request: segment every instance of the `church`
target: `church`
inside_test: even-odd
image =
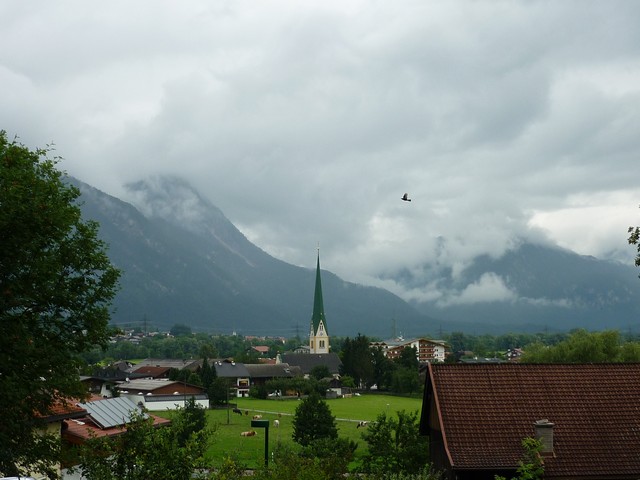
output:
[[[319,258],[319,253],[318,251],[315,284],[313,308],[310,325],[309,341],[307,353],[286,353],[282,355],[281,362],[294,366],[300,367],[304,376],[308,376],[312,369],[319,365],[327,366],[332,376],[338,377],[341,365],[342,364],[338,355],[330,352],[330,341],[324,309]]]
[[[316,274],[314,297],[313,309],[309,339],[309,353],[326,354],[330,351],[329,337],[327,329],[327,324],[324,310],[320,270],[319,255],[318,251]]]

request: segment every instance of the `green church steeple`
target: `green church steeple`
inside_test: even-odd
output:
[[[319,259],[319,251],[318,251],[315,286],[313,311],[311,320],[310,343],[309,341],[310,353],[329,353],[329,339],[327,329],[327,323],[324,310]]]
[[[314,300],[312,319],[312,327],[314,332],[317,332],[321,321],[324,322],[324,327],[326,331],[326,320],[324,311],[321,279],[320,270],[319,255],[319,251],[318,253],[316,275],[315,285]]]

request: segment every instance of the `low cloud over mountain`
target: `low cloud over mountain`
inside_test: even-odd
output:
[[[165,329],[177,323],[190,324],[195,331],[294,336],[307,336],[313,300],[314,270],[288,264],[271,256],[252,243],[214,206],[185,181],[172,177],[158,177],[126,185],[125,202],[80,182],[84,216],[101,222],[101,236],[109,243],[111,260],[123,271],[122,288],[115,301],[114,322],[121,324],[147,322]],[[568,329],[576,327],[637,329],[640,316],[640,282],[633,267],[579,255],[541,241],[537,244],[517,240],[500,256],[481,255],[463,263],[445,261],[379,276],[378,285],[386,285],[404,298],[384,289],[345,281],[324,269],[322,276],[325,306],[331,335],[354,335],[359,332],[374,336],[387,337],[395,333],[407,336],[432,334],[461,329],[472,332],[519,330]],[[446,238],[438,238],[439,247],[443,257],[448,255]]]

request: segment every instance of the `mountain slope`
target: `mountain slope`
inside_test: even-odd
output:
[[[297,332],[303,337],[307,336],[312,310],[315,274],[313,270],[293,266],[272,257],[251,243],[224,216],[221,211],[204,199],[185,182],[174,178],[161,178],[129,185],[128,190],[137,207],[110,196],[74,179],[81,191],[83,216],[100,222],[100,235],[109,245],[109,255],[115,265],[123,270],[121,290],[115,298],[114,323],[140,323],[143,319],[164,329],[178,323],[190,325],[194,331],[294,336]],[[324,299],[329,331],[332,335],[354,335],[359,332],[387,338],[391,333],[391,325],[394,316],[403,331],[418,335],[433,331],[435,323],[398,297],[385,290],[346,282],[327,271],[322,271]]]
[[[293,336],[298,334],[306,338],[312,313],[315,272],[277,260],[254,245],[215,207],[183,180],[164,177],[128,185],[129,204],[80,182],[83,215],[101,223],[100,235],[110,245],[109,258],[124,271],[113,317],[116,323],[139,323],[145,320],[166,330],[176,323],[189,324],[194,331]],[[535,245],[522,241],[499,258],[480,256],[461,271],[442,265],[426,265],[420,273],[406,271],[392,279],[410,291],[423,293],[432,301],[412,304],[385,290],[346,282],[326,270],[322,272],[324,300],[330,334],[352,336],[359,333],[386,338],[391,335],[393,326],[406,337],[458,330],[474,333],[517,331],[566,330],[579,327],[593,329],[617,328],[623,330],[640,331],[640,282],[634,267],[583,256],[549,245]],[[442,239],[441,248],[446,251],[446,240]]]
[[[416,304],[417,308],[424,313],[441,319],[450,327],[479,332],[489,331],[498,332],[508,330],[517,331],[566,330],[574,328],[601,329],[609,328],[638,330],[640,326],[640,282],[633,266],[600,260],[555,247],[523,243],[496,259],[486,256],[477,257],[472,265],[456,276],[448,272],[441,272],[438,282],[441,289],[454,293],[446,301]],[[484,288],[485,298],[469,298],[466,293]]]

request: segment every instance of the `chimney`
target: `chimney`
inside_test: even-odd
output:
[[[554,448],[553,430],[554,424],[547,419],[537,420],[534,424],[535,428],[535,435],[536,439],[540,441],[542,446],[541,454],[545,455],[549,455],[553,454]]]

